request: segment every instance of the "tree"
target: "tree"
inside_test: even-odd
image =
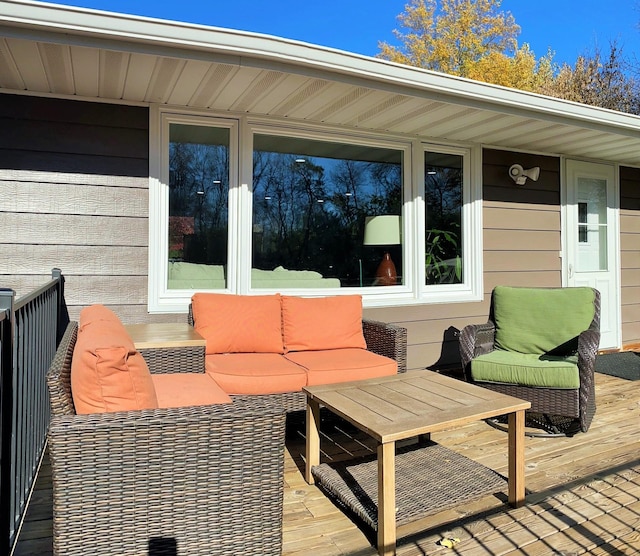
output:
[[[405,6],[405,11],[397,17],[404,30],[393,30],[401,44],[400,48],[381,42],[379,57],[396,62],[488,82],[534,91],[541,82],[551,76],[551,57],[547,56],[538,61],[527,45],[518,48],[517,38],[520,29],[511,13],[498,11],[502,0],[440,0],[413,0]]]
[[[610,44],[609,56],[604,56],[597,47],[592,55],[583,55],[578,57],[573,68],[565,63],[553,78],[542,85],[539,90],[541,93],[568,100],[629,113],[640,114],[640,94],[639,83],[629,72],[630,67],[624,56],[621,48],[614,42]]]

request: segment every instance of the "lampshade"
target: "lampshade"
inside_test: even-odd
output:
[[[379,216],[367,217],[365,221],[364,240],[364,245],[396,245],[401,243],[401,220],[399,215],[381,215]]]

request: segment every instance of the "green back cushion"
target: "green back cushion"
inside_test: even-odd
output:
[[[495,348],[522,353],[539,354],[552,352],[557,353],[568,353],[577,349],[577,337],[583,331],[588,329],[594,317],[594,304],[595,292],[590,288],[585,287],[569,288],[522,288],[503,286],[498,286],[494,289],[493,298],[494,320],[496,325]]]

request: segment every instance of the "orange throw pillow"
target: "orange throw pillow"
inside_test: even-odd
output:
[[[206,339],[206,355],[225,353],[284,353],[282,338],[281,307],[280,295],[251,296],[199,293],[192,296],[192,307],[195,329]]]
[[[284,344],[286,352],[293,351],[316,350],[352,348],[358,348],[367,349],[362,329],[362,299],[360,295],[348,295],[319,298],[306,298],[291,296],[282,296],[282,312]]]
[[[137,352],[131,339],[115,314],[106,307],[98,308],[94,306],[83,310],[80,314],[79,330],[72,361],[71,374],[71,388],[76,414],[100,413],[158,408],[158,403],[150,372],[142,355]]]

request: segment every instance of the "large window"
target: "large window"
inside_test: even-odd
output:
[[[271,288],[286,285],[292,288],[362,287],[401,284],[403,275],[402,242],[400,231],[403,200],[403,150],[255,133],[253,143],[252,288]],[[377,271],[382,259],[387,258],[394,264],[386,275],[377,276]],[[388,231],[381,229],[375,239],[370,235],[377,222],[388,222]]]
[[[194,291],[215,291],[248,294],[275,292],[311,295],[337,295],[359,292],[366,306],[476,300],[482,296],[481,163],[479,150],[422,143],[398,138],[346,135],[338,132],[277,126],[279,122],[176,113],[157,107],[151,121],[150,233],[149,238],[149,310],[153,312],[184,312]]]

